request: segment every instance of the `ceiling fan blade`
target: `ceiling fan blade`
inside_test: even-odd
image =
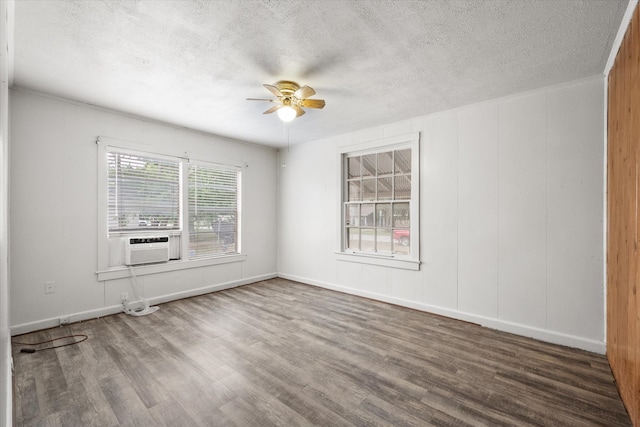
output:
[[[296,105],[291,106],[296,110],[296,117],[300,117],[302,115],[306,113],[304,111],[300,106]]]
[[[325,105],[325,100],[317,99],[305,99],[300,102],[302,107],[309,108],[316,108],[320,109],[324,107]]]
[[[261,101],[272,102],[276,102],[275,100],[271,99],[252,98],[251,98],[246,98],[246,100],[255,101]]]
[[[295,91],[293,95],[299,99],[304,99],[314,95],[316,93],[314,89],[306,85],[302,87]]]
[[[275,86],[267,84],[263,84],[264,87],[276,96],[279,97],[279,98],[283,96],[282,92]]]
[[[274,112],[278,110],[278,109],[282,107],[282,105],[276,105],[272,107],[264,112],[262,113],[265,114],[269,114]]]

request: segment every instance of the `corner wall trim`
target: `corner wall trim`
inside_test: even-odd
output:
[[[3,361],[6,361],[6,365],[1,367],[4,371],[4,378],[8,379],[4,385],[5,389],[0,392],[2,394],[7,398],[5,407],[0,407],[0,418],[0,426],[4,426],[8,427],[13,425],[12,421],[13,417],[13,405],[12,407],[13,395],[13,361],[11,351],[10,337],[6,336],[3,340],[6,339],[6,345],[2,348],[6,349],[6,355],[4,355]]]
[[[56,317],[18,325],[10,326],[11,337],[31,332],[60,326],[60,322],[59,318],[62,316],[68,316],[71,323],[94,319],[110,315],[117,314],[123,311],[122,305],[114,305],[101,308],[76,313],[66,314],[62,314]],[[266,274],[223,283],[175,293],[147,298],[150,304],[159,304],[205,294],[258,282],[278,277],[277,273]]]
[[[484,327],[532,338],[551,343],[584,350],[600,354],[605,354],[606,346],[604,342],[566,334],[501,320],[428,304],[411,301],[380,294],[363,291],[357,289],[279,272],[278,277],[310,285],[345,293],[372,299],[455,319],[478,324]]]

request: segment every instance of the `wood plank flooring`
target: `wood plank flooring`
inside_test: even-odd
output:
[[[272,280],[165,304],[153,315],[135,318],[121,314],[15,337],[13,341],[36,342],[75,333],[90,335],[88,340],[76,345],[30,354],[18,352],[23,346],[13,345],[15,420],[17,426],[450,426],[631,426],[604,356],[544,343],[413,310],[280,279]]]

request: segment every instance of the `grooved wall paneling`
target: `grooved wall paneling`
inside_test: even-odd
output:
[[[638,82],[640,67],[640,15],[637,7],[609,76],[608,125],[608,199],[607,290],[607,353],[620,393],[635,426],[640,426],[640,319],[638,310],[640,299],[637,291],[640,271],[638,261],[639,185],[640,140],[640,87]]]
[[[545,328],[547,295],[546,283],[547,207],[546,201],[547,177],[547,93],[537,93],[504,102],[500,107],[498,202],[498,276],[499,292],[498,297],[499,317],[505,320]],[[530,309],[522,310],[526,305]]]
[[[457,226],[458,296],[458,309],[465,312],[477,313],[489,317],[498,317],[498,227],[499,135],[499,105],[493,105],[483,105],[460,112],[458,116],[458,222]]]
[[[407,306],[590,351],[605,353],[604,290],[604,195],[605,77],[596,77],[490,101],[303,144],[297,144],[279,154],[288,167],[278,169],[278,273],[283,277]],[[345,261],[334,254],[340,246],[340,150],[352,145],[365,146],[387,136],[406,134],[420,132],[420,271],[406,272],[387,267]]]

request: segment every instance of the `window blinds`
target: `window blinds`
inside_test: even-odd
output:
[[[107,155],[108,169],[108,224],[109,232],[156,229],[163,230],[180,229],[180,162],[148,156],[114,151],[108,151]]]
[[[195,163],[189,165],[188,179],[189,259],[194,259],[238,253],[239,196],[240,171],[236,169],[228,169],[216,166]]]

